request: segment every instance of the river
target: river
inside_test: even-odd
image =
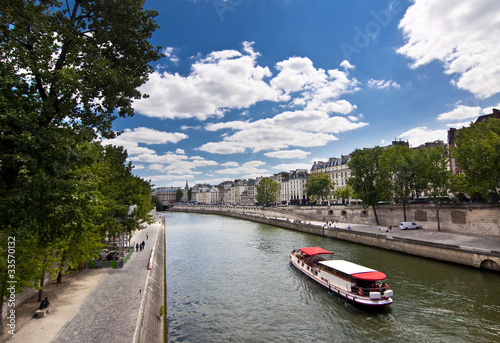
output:
[[[165,216],[168,342],[378,342],[500,342],[500,274],[403,254],[222,216],[166,212]],[[307,246],[320,246],[335,253],[336,258],[348,260],[384,272],[387,276],[387,282],[394,291],[394,304],[379,310],[372,310],[359,307],[339,298],[301,273],[288,263],[288,253],[293,249]]]

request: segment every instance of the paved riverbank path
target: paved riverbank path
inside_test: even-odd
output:
[[[145,249],[135,252],[123,268],[110,269],[81,305],[70,320],[57,335],[53,342],[64,343],[104,342],[108,343],[119,342],[133,342],[140,312],[144,308],[143,297],[149,270],[147,269],[150,253],[157,239],[161,239],[158,235],[161,226],[158,222],[139,232],[132,239],[132,244],[145,242]]]

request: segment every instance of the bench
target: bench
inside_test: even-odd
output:
[[[43,317],[45,317],[47,313],[51,313],[50,312],[53,308],[52,304],[51,306],[50,304],[49,306],[43,309],[37,309],[35,312],[35,316],[38,316],[39,314],[43,314]]]

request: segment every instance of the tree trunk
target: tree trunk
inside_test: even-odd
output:
[[[46,267],[43,268],[41,279],[40,282],[40,287],[41,287],[38,293],[38,301],[41,301],[43,298],[43,289],[45,282]],[[44,260],[44,266],[47,262],[47,259]]]
[[[402,220],[406,222],[407,221],[406,212],[406,204],[404,200],[402,201],[403,205],[403,208],[404,220]]]
[[[40,287],[41,287],[38,293],[38,301],[41,301],[43,298],[43,289],[45,282],[45,270],[40,281]]]
[[[437,226],[439,232],[440,230],[440,220],[439,213],[440,207],[437,202],[438,201],[435,201],[436,216],[437,222]]]
[[[375,204],[372,204],[372,207],[374,214],[377,226],[378,224],[379,226],[379,221],[378,216],[376,211],[376,207]]]

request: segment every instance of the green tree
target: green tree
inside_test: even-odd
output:
[[[182,198],[184,194],[182,190],[180,188],[176,190],[176,202],[179,202]]]
[[[260,181],[256,188],[257,194],[256,199],[260,205],[265,206],[277,201],[278,192],[280,187],[278,182],[269,177],[263,177]]]
[[[84,162],[79,155],[79,144],[90,141],[99,131],[103,137],[114,137],[111,125],[116,116],[126,117],[133,114],[132,101],[144,96],[136,89],[145,82],[152,69],[149,63],[159,58],[159,48],[151,46],[148,40],[157,27],[153,18],[157,13],[142,9],[143,1],[77,0],[65,3],[52,0],[34,1],[0,0],[0,98],[0,209],[3,214],[1,221],[2,232],[31,248],[25,256],[18,256],[16,268],[30,272],[16,274],[19,286],[24,279],[38,280],[53,263],[51,251],[58,253],[67,245],[61,237],[70,237],[76,227],[68,209],[79,192],[75,185],[77,165]],[[0,311],[3,306],[6,288],[2,288],[0,296]],[[5,280],[8,275],[0,268],[0,279]],[[29,261],[30,266],[19,265],[20,261]],[[19,249],[21,255],[24,249]]]
[[[342,204],[344,204],[346,199],[347,201],[353,195],[353,191],[351,187],[348,185],[344,186],[346,187],[340,187],[336,190],[334,194],[337,199],[342,199]]]
[[[314,197],[318,199],[322,202],[323,200],[328,199],[328,197],[331,193],[335,184],[331,179],[329,175],[325,173],[313,173],[315,174],[310,174],[308,179],[305,185],[306,191],[308,197]]]
[[[379,221],[376,209],[377,201],[386,201],[390,198],[391,181],[390,177],[385,170],[381,169],[379,163],[379,159],[382,153],[382,147],[377,147],[370,149],[356,149],[351,155],[351,159],[348,164],[351,171],[351,176],[347,184],[352,188],[355,197],[361,199],[364,207],[372,206],[375,218],[378,226]]]
[[[132,101],[143,97],[137,88],[145,82],[153,68],[148,64],[160,58],[159,47],[154,47],[147,41],[158,27],[154,19],[157,12],[143,9],[143,1],[79,0],[64,2],[52,0],[34,1],[12,0],[0,0],[0,58],[7,68],[17,73],[23,92],[12,90],[17,96],[25,96],[37,112],[37,125],[44,127],[64,125],[79,129],[83,127],[95,128],[105,136],[113,136],[111,125],[117,114],[122,117],[133,115]]]
[[[163,209],[163,204],[160,199],[157,195],[153,195],[152,198],[152,203],[154,207],[155,207],[157,211],[162,211]]]
[[[412,194],[416,187],[416,159],[414,150],[407,146],[392,146],[383,150],[382,154],[380,157],[380,166],[387,174],[393,176],[392,187],[395,197],[403,204],[403,211],[404,221],[406,221],[406,207]]]
[[[463,184],[471,197],[479,199],[485,199],[496,200],[499,198],[498,191],[500,184],[500,120],[496,119],[489,119],[485,122],[472,123],[469,127],[464,127],[458,131],[458,137],[455,143],[456,145],[451,151],[453,157],[463,173]]]
[[[429,198],[433,199],[435,206],[438,228],[440,231],[440,221],[439,212],[443,203],[448,199],[448,192],[451,187],[451,174],[448,167],[448,154],[446,148],[437,146],[439,147],[423,148],[418,149],[416,153],[421,156],[419,159],[424,167],[423,170],[423,178],[426,182],[425,192]]]

